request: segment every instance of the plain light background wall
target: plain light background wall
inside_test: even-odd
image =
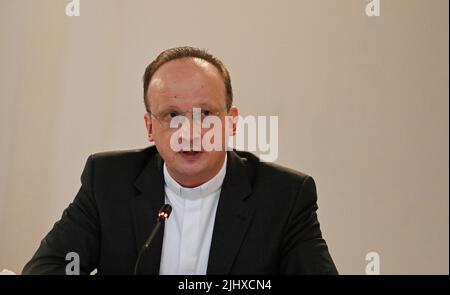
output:
[[[79,178],[88,155],[100,151],[147,147],[140,79],[146,66],[161,51],[169,47],[188,45],[206,48],[225,62],[231,72],[236,104],[244,115],[279,115],[279,163],[312,175],[317,182],[319,201],[319,221],[333,257],[341,274],[364,274],[366,252],[375,251],[381,255],[381,274],[448,274],[449,270],[449,136],[448,0],[381,0],[381,16],[366,17],[364,0],[229,1],[205,0],[182,1],[112,0],[81,1],[81,17],[65,16],[66,0],[0,0],[0,267],[19,272],[37,248],[39,243],[74,197],[80,185]]]

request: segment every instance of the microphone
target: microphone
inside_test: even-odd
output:
[[[161,208],[158,214],[157,221],[157,222],[153,230],[142,247],[137,258],[134,269],[134,275],[137,275],[140,264],[141,259],[143,254],[148,250],[150,245],[157,233],[162,223],[164,223],[169,217],[171,213],[172,209],[171,205],[167,204],[164,204]]]

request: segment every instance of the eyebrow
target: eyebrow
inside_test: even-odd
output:
[[[198,105],[193,107],[195,108],[199,108],[203,109],[205,108],[212,109],[216,109],[220,108],[219,106],[215,106],[210,104],[205,103],[201,103]],[[170,104],[167,106],[165,106],[159,107],[164,110],[168,109],[183,110],[180,107]]]
[[[215,106],[210,104],[204,103],[202,103],[198,106],[201,108],[218,108]]]

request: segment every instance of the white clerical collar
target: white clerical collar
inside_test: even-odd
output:
[[[199,186],[191,188],[184,187],[179,184],[176,180],[174,180],[168,171],[164,161],[163,170],[165,183],[170,190],[177,195],[185,199],[198,199],[209,195],[215,192],[221,188],[226,172],[227,155],[225,152],[225,157],[224,162],[219,172],[211,179],[205,183]]]

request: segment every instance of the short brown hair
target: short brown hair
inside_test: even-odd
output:
[[[150,111],[150,106],[149,99],[147,96],[147,91],[152,77],[157,70],[164,64],[175,59],[188,58],[199,58],[208,62],[217,68],[224,81],[226,93],[226,103],[227,111],[232,107],[233,97],[230,74],[224,64],[220,60],[203,49],[186,46],[182,47],[176,47],[165,50],[158,55],[156,59],[151,62],[146,68],[143,78],[143,86],[145,110]]]

